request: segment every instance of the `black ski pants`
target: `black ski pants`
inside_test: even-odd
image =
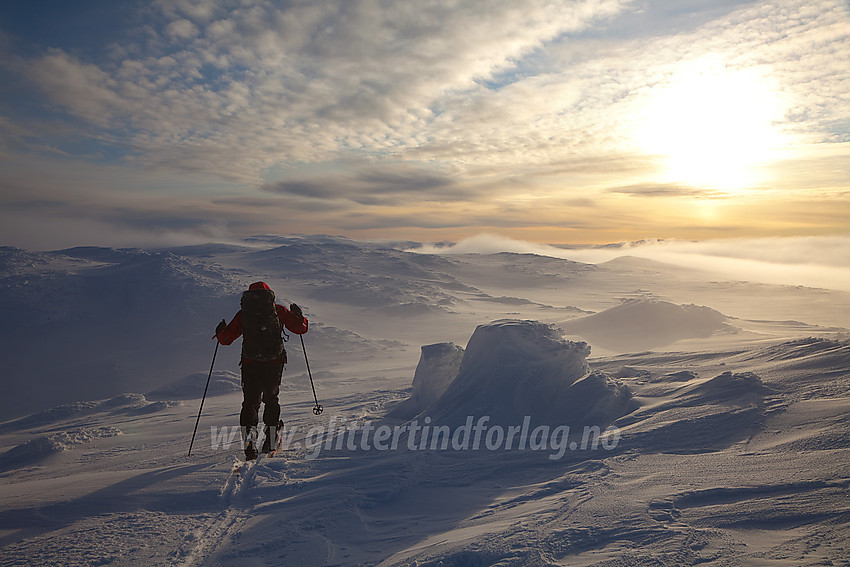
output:
[[[284,366],[282,362],[246,362],[241,365],[243,400],[240,419],[240,426],[257,426],[259,419],[259,411],[261,403],[265,404],[263,415],[263,421],[265,425],[277,426],[280,416],[279,394],[282,374]]]

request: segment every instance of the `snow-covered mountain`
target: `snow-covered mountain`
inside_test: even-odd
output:
[[[848,449],[850,393],[850,294],[839,291],[721,281],[702,272],[632,258],[595,265],[529,254],[423,254],[412,243],[374,244],[326,236],[263,237],[236,246],[215,244],[158,250],[83,248],[46,252],[0,248],[0,306],[7,320],[1,332],[4,363],[0,455],[0,561],[4,565],[645,565],[742,564],[821,565],[846,561],[850,529]],[[233,317],[247,283],[268,281],[282,303],[298,302],[312,323],[304,341],[324,414],[316,417],[300,340],[291,341],[281,397],[287,436],[282,455],[239,467],[239,345],[219,349],[193,455],[185,455],[213,354],[212,330],[220,319]]]

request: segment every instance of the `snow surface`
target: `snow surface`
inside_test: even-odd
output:
[[[261,237],[238,246],[214,244],[161,250],[82,248],[42,253],[0,247],[0,306],[9,323],[0,330],[4,365],[0,431],[0,565],[546,565],[848,565],[850,550],[850,293],[833,290],[731,282],[694,270],[631,258],[594,265],[528,254],[417,255],[392,246],[324,236]],[[220,319],[233,317],[246,284],[266,280],[282,302],[299,302],[312,324],[304,342],[324,414],[316,417],[300,340],[291,340],[281,399],[288,443],[279,456],[240,466],[237,429],[239,409],[238,345],[219,349],[193,455],[186,454],[213,352],[212,331]],[[438,425],[459,436],[449,440],[436,435]],[[377,429],[399,435],[385,439],[381,449]],[[517,432],[528,417],[524,447]]]

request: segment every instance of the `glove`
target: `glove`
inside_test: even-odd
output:
[[[299,318],[303,318],[303,314],[301,308],[296,304],[295,303],[291,303],[289,309],[290,312],[294,315]]]
[[[227,325],[226,321],[223,318],[222,320],[217,326],[215,331],[215,335],[218,336],[225,329]]]

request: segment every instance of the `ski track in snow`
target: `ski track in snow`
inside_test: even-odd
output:
[[[220,498],[224,507],[222,511],[208,522],[206,528],[199,527],[199,532],[189,551],[181,553],[186,558],[175,564],[181,567],[192,567],[196,565],[202,565],[205,560],[215,553],[216,549],[234,536],[250,517],[250,506],[247,495],[253,480],[258,461],[246,462],[237,460],[234,465],[224,484],[220,493]]]
[[[285,483],[285,473],[276,474],[269,464],[270,459],[278,458],[278,463],[284,462],[277,456],[271,458],[261,454],[257,459],[250,461],[236,459],[230,472],[227,476],[219,494],[223,509],[203,526],[198,526],[198,536],[187,546],[188,550],[181,550],[177,554],[184,558],[173,564],[180,567],[191,567],[204,564],[214,558],[218,549],[237,538],[254,514],[254,504],[252,504],[250,492],[255,483],[255,479],[258,473],[277,477],[278,483]]]

